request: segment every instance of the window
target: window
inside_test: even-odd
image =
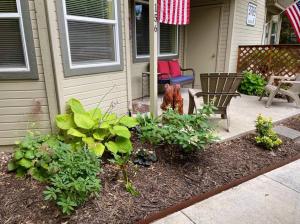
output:
[[[134,22],[135,28],[134,32],[135,42],[134,41],[135,50],[134,54],[136,59],[148,58],[150,53],[149,46],[149,6],[147,2],[143,1],[135,1],[134,10]],[[178,56],[178,26],[171,25],[165,24],[159,24],[158,31],[158,35],[159,39],[158,43],[159,55],[161,57],[174,57]]]
[[[6,0],[2,0],[0,4],[0,79],[19,79],[36,78],[38,77],[34,69],[35,65],[35,61],[34,50],[32,52],[28,52],[28,45],[33,46],[32,32],[31,30],[30,17],[28,7],[28,1],[26,0]],[[30,26],[24,26],[25,23]],[[28,61],[30,57],[31,61]],[[25,31],[25,27],[27,28]]]
[[[61,32],[62,40],[63,57],[65,68],[65,76],[79,75],[110,71],[121,70],[121,54],[120,43],[121,39],[119,30],[118,9],[119,1],[115,0],[61,0],[63,12]]]

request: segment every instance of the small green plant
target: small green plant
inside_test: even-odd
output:
[[[276,148],[283,143],[282,142],[282,141],[273,130],[272,128],[273,128],[272,120],[270,119],[265,118],[261,115],[259,115],[256,121],[256,130],[258,134],[255,138],[257,144],[261,145],[267,149],[270,150],[272,150]]]
[[[8,171],[15,171],[18,177],[22,177],[26,175],[31,175],[35,179],[42,182],[47,180],[49,176],[49,164],[52,160],[53,153],[53,148],[58,147],[59,141],[55,136],[45,135],[40,135],[36,133],[32,132],[28,132],[25,138],[18,142],[17,141],[16,149],[12,157],[12,159],[8,164]]]
[[[70,214],[74,209],[76,207],[82,204],[92,196],[97,196],[101,188],[101,184],[99,178],[96,176],[101,172],[99,161],[95,155],[95,154],[86,149],[74,151],[70,145],[64,144],[62,143],[55,151],[53,162],[49,166],[49,170],[51,173],[50,184],[44,192],[45,200],[55,201],[57,205],[61,208],[63,213]]]
[[[138,120],[140,124],[140,135],[142,140],[145,140],[153,144],[164,144],[180,146],[185,152],[193,151],[197,149],[202,150],[208,144],[213,142],[216,138],[214,135],[214,131],[210,124],[209,125],[208,119],[213,113],[215,109],[212,105],[205,105],[202,109],[198,110],[197,114],[189,115],[188,114],[182,115],[178,114],[175,110],[169,109],[160,116],[156,118],[146,115],[143,116],[139,115]]]
[[[267,83],[263,77],[261,75],[255,74],[251,72],[246,72],[245,71],[243,80],[241,83],[239,87],[239,92],[248,95],[259,95],[263,94],[264,90],[264,88]]]
[[[62,134],[65,142],[72,144],[74,149],[81,149],[87,145],[90,150],[94,152],[100,158],[106,149],[113,154],[115,154],[117,150],[125,150],[132,149],[131,140],[130,142],[131,135],[129,128],[135,127],[138,123],[136,119],[125,115],[121,117],[117,117],[117,115],[108,111],[104,113],[98,108],[95,108],[89,111],[85,110],[80,101],[76,99],[71,99],[68,101],[69,113],[56,116],[56,123]]]
[[[140,194],[133,185],[131,181],[129,180],[128,173],[127,169],[130,158],[132,151],[132,150],[128,148],[127,150],[115,151],[113,154],[113,159],[110,159],[111,162],[119,167],[120,171],[122,172],[123,178],[125,182],[125,188],[131,195],[135,196],[139,196]]]

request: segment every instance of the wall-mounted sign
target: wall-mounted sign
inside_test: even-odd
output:
[[[249,26],[255,26],[256,24],[256,15],[257,5],[253,3],[250,2],[248,5],[248,9],[247,18],[246,24]]]

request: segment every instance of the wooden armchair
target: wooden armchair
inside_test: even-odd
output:
[[[300,97],[299,99],[300,91],[300,74],[298,74],[294,77],[275,76],[271,76],[265,88],[265,92],[260,96],[259,100],[261,100],[263,97],[265,93],[269,94],[268,101],[267,99],[266,107],[270,107],[276,95],[277,94],[281,94],[287,97],[288,102],[292,102],[295,101],[297,107],[300,107]],[[283,89],[282,86],[284,84],[289,84],[292,86],[287,89]],[[275,80],[280,80],[277,86],[273,85]]]

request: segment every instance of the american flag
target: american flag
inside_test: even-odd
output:
[[[178,25],[185,25],[190,23],[190,0],[158,0],[158,20],[160,23]]]
[[[293,4],[289,7],[287,8],[286,13],[290,21],[291,22],[297,36],[299,43],[300,41],[300,0],[299,0]]]

